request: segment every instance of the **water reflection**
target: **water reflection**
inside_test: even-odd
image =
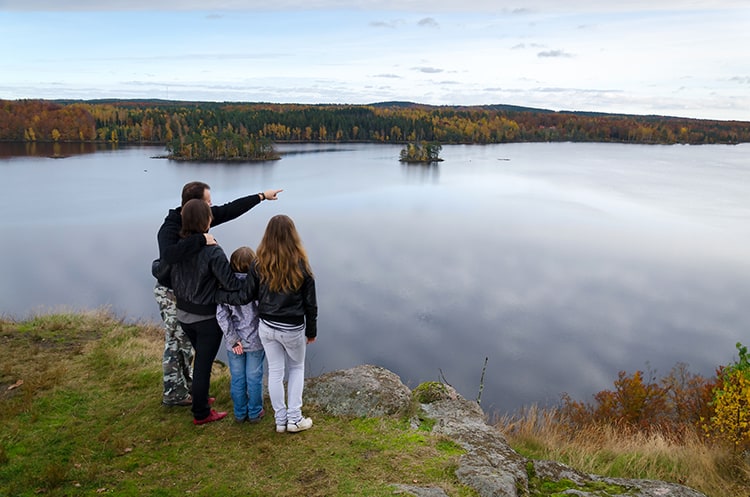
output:
[[[401,163],[401,168],[407,178],[412,179],[416,179],[421,182],[438,183],[440,178],[440,171],[438,163]]]
[[[89,154],[105,150],[117,150],[118,144],[82,143],[48,142],[11,142],[9,143],[3,143],[0,147],[0,158],[25,157],[35,157],[64,158],[76,155]]]
[[[286,145],[277,146],[276,149],[282,156],[288,156],[306,154],[313,154],[326,152],[329,153],[333,153],[348,152],[354,150],[351,148],[346,148],[346,146],[325,145],[315,144],[303,144],[305,145],[285,146]]]
[[[211,185],[215,204],[270,187],[285,188],[280,201],[263,203],[239,219],[211,230],[228,253],[241,245],[257,246],[269,216],[282,212],[294,218],[310,256],[319,286],[320,338],[309,350],[307,369],[311,375],[370,362],[392,369],[409,385],[445,378],[469,398],[476,398],[484,358],[488,358],[482,405],[489,411],[507,411],[532,402],[556,402],[563,391],[581,400],[611,385],[618,371],[652,367],[664,374],[678,362],[687,362],[693,372],[710,375],[716,366],[732,360],[736,341],[747,341],[750,264],[747,259],[750,173],[744,165],[747,148],[611,146],[584,144],[525,144],[517,146],[443,148],[445,161],[436,166],[408,166],[398,162],[399,146],[351,146],[344,151],[292,154],[272,163],[240,165],[189,164],[153,159],[161,150],[135,147],[53,161],[45,158],[0,162],[7,194],[0,198],[0,210],[14,213],[0,221],[3,232],[13,234],[0,260],[2,312],[21,317],[40,306],[65,305],[85,309],[107,304],[127,318],[159,320],[149,268],[157,250],[155,233],[168,209],[179,203],[179,190],[185,182],[200,178]]]

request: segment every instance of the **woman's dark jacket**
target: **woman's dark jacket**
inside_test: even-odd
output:
[[[179,238],[182,225],[181,206],[170,210],[158,232],[157,237],[159,248],[159,258],[152,263],[152,273],[161,285],[172,288],[169,265],[181,260],[190,255],[195,254],[206,245],[205,235],[201,234],[195,234],[183,239]],[[234,219],[242,215],[261,202],[259,194],[253,194],[233,201],[220,206],[211,206],[213,219],[211,225],[213,227]]]
[[[226,303],[234,305],[242,305],[250,302],[248,286],[244,280],[239,279],[231,268],[223,249],[217,245],[210,245],[202,248],[197,254],[191,255],[171,265],[171,282],[178,309],[200,315],[215,315],[217,303]]]
[[[311,338],[317,337],[317,317],[318,311],[314,278],[303,267],[304,279],[299,290],[290,293],[274,292],[269,289],[267,284],[261,283],[254,263],[248,272],[248,280],[252,296],[257,298],[259,317],[265,320],[291,324],[305,324],[305,336]]]

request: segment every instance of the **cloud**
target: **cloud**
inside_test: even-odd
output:
[[[433,18],[429,17],[420,20],[417,24],[422,27],[426,27],[435,28],[439,27],[439,25],[437,21]]]
[[[547,51],[538,52],[537,56],[541,58],[569,58],[574,56],[562,50],[549,50]]]
[[[559,12],[627,12],[675,9],[688,10],[746,8],[746,0],[696,0],[688,3],[683,0],[631,0],[627,2],[592,2],[588,0],[570,0],[563,2],[556,0],[527,0],[523,8],[517,8],[517,0],[466,0],[459,2],[452,0],[381,0],[377,5],[377,10],[444,12],[505,12],[515,14],[526,14],[536,11]],[[288,11],[311,10],[373,10],[372,0],[280,0],[270,3],[264,0],[213,0],[209,5],[203,0],[130,0],[126,2],[103,2],[99,0],[68,0],[64,2],[57,0],[0,0],[0,10],[33,11]]]
[[[208,61],[252,61],[262,59],[278,59],[292,56],[288,53],[259,52],[257,53],[222,53],[214,52],[212,53],[183,53],[159,55],[144,55],[97,57],[84,57],[79,60],[94,62],[150,62],[183,61],[195,62]]]
[[[371,27],[378,28],[397,29],[396,28],[404,24],[404,21],[400,20],[396,20],[392,21],[371,21],[369,24]]]
[[[622,90],[612,89],[608,90],[594,89],[576,88],[554,87],[539,87],[532,90],[543,93],[566,93],[573,94],[571,93],[580,94],[594,94],[596,95],[601,94],[622,93]]]
[[[401,76],[394,74],[375,74],[377,75],[373,75],[373,77],[380,78],[385,78],[402,79],[402,76]]]
[[[413,70],[420,72],[427,73],[431,74],[444,72],[444,70],[442,69],[430,67],[414,67]]]
[[[747,77],[741,77],[737,76],[739,77],[734,77],[730,78],[730,81],[733,82],[743,84],[750,84],[750,77],[746,76]]]
[[[543,48],[544,46],[543,44],[535,43],[531,43],[527,45],[526,43],[519,43],[511,47],[511,50],[520,50],[528,48]]]

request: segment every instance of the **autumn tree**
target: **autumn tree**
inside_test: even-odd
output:
[[[440,150],[443,148],[437,143],[419,142],[417,143],[409,143],[400,151],[400,161],[405,162],[421,162],[428,163],[437,162],[442,160],[439,156]]]
[[[612,390],[603,390],[593,395],[593,402],[587,403],[574,400],[567,394],[563,394],[561,407],[558,413],[559,421],[573,431],[585,425],[615,425],[640,432],[648,433],[655,431],[675,437],[679,437],[686,433],[695,433],[700,430],[701,419],[707,412],[711,412],[710,406],[713,383],[699,375],[691,374],[684,363],[678,363],[666,376],[659,379],[653,371],[637,371],[631,375],[621,370]]]
[[[713,398],[711,404],[713,411],[713,415],[704,420],[703,428],[708,436],[730,444],[738,451],[750,448],[750,357],[746,346],[737,342],[738,359],[729,365],[721,368],[717,373],[717,384],[713,390]]]

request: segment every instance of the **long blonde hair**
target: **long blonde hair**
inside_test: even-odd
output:
[[[312,277],[312,272],[307,255],[292,219],[285,215],[275,215],[269,221],[263,237],[257,249],[257,259],[256,264],[257,272],[261,282],[267,285],[271,291],[285,293],[296,291],[301,287],[305,276],[303,270]]]

